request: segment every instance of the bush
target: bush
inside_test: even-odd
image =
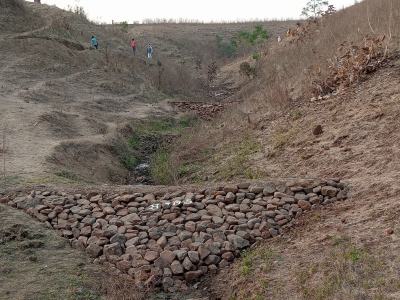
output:
[[[252,76],[253,78],[256,76],[257,76],[257,69],[255,67],[251,67],[249,63],[248,62],[244,62],[240,64],[239,74],[248,76],[248,77],[250,80]]]

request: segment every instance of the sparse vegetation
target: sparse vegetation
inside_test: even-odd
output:
[[[249,80],[253,77],[257,76],[257,69],[255,67],[251,67],[249,63],[248,62],[244,62],[240,64],[239,74],[246,76],[250,79]]]
[[[242,253],[241,258],[239,265],[242,267],[241,272],[242,275],[246,276],[256,269],[261,267],[261,272],[267,273],[271,270],[272,266],[272,260],[275,256],[275,253],[271,250],[264,247],[260,247],[255,250],[250,251]],[[263,284],[263,281],[260,282]]]
[[[124,21],[120,23],[121,27],[121,31],[125,33],[128,33],[128,30],[129,26],[127,21]]]
[[[399,281],[386,273],[389,261],[383,257],[384,253],[379,251],[372,254],[370,249],[359,247],[347,237],[340,237],[334,239],[333,247],[326,253],[326,260],[318,262],[312,270],[300,269],[295,272],[298,284],[299,284],[302,298],[307,299],[327,299],[335,297],[341,298],[362,297],[367,296],[376,299],[381,299],[384,294],[388,294],[398,289]]]
[[[20,211],[11,211],[11,208],[0,205],[0,247],[0,298],[9,299],[53,299],[57,298],[68,299],[101,299],[101,295],[93,290],[93,284],[89,276],[90,272],[85,270],[93,270],[91,264],[82,252],[78,252],[70,248],[66,240],[56,235],[54,231],[47,229],[41,224],[36,222],[28,215]],[[25,280],[24,288],[15,288],[15,280]]]

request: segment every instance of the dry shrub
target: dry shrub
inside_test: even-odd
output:
[[[383,45],[386,35],[381,38],[369,38],[366,36],[362,45],[358,46],[351,42],[348,46],[345,41],[337,50],[339,54],[333,57],[329,62],[329,68],[322,73],[320,67],[317,68],[316,73],[321,77],[313,81],[314,89],[314,94],[319,95],[319,94],[324,95],[344,86],[349,86],[354,83],[359,81],[363,76],[365,74],[371,73],[377,69],[385,59],[386,57]]]
[[[116,274],[113,270],[107,269],[101,270],[103,271],[92,274],[93,289],[98,292],[99,292],[108,300],[145,300],[149,299],[150,288],[143,287],[136,285],[135,280],[126,274],[122,275]]]
[[[51,27],[57,29],[61,29],[70,30],[71,28],[69,21],[67,17],[58,17],[60,18],[52,19],[51,23]]]
[[[183,166],[192,164],[197,161],[200,161],[205,158],[204,153],[207,149],[211,149],[215,147],[216,141],[212,139],[204,132],[209,130],[204,123],[203,126],[199,126],[195,128],[189,132],[187,132],[174,143],[174,149],[169,159],[169,162],[172,167],[175,182],[179,181],[179,171]]]
[[[398,1],[382,0],[378,1],[365,1],[339,11],[331,16],[325,18],[319,19],[317,23],[303,24],[302,29],[306,28],[306,33],[293,44],[293,36],[284,40],[280,51],[273,51],[269,54],[267,59],[263,61],[262,69],[266,71],[273,69],[278,69],[283,81],[288,82],[290,86],[295,87],[302,85],[303,89],[297,91],[294,97],[298,96],[305,91],[313,92],[312,82],[318,77],[319,69],[322,72],[329,69],[334,59],[338,56],[337,50],[343,42],[347,41],[348,44],[353,43],[353,45],[362,46],[366,39],[366,34],[371,39],[381,38],[386,35],[389,46],[389,53],[398,43],[398,32],[400,32],[400,10],[396,9]]]
[[[108,34],[124,41],[130,41],[130,36],[124,31],[122,26],[119,24],[115,24],[111,25],[107,25],[106,28]]]
[[[183,62],[174,62],[170,60],[165,59],[164,62],[159,61],[157,67],[154,67],[152,79],[154,85],[159,87],[161,90],[170,95],[177,95],[179,94],[188,95],[192,93],[197,90],[201,89],[201,81],[197,75],[196,70],[192,69],[189,65]]]

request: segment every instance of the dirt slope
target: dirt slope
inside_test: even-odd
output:
[[[0,216],[1,220],[0,229],[0,299],[52,299],[61,298],[84,299],[85,295],[89,296],[93,294],[86,282],[87,277],[95,271],[94,266],[85,254],[77,252],[70,248],[66,240],[56,235],[54,231],[46,228],[42,224],[38,223],[26,214],[0,204]]]
[[[398,288],[399,211],[398,206],[400,191],[398,183],[400,171],[399,166],[399,141],[398,124],[400,92],[399,84],[400,72],[400,58],[397,52],[384,66],[365,81],[353,87],[342,90],[328,99],[314,102],[307,100],[293,107],[292,112],[299,112],[294,119],[292,114],[282,114],[274,123],[260,122],[267,129],[259,130],[259,137],[266,147],[265,156],[254,158],[254,163],[275,176],[316,177],[336,176],[348,182],[351,192],[349,200],[344,203],[337,203],[326,210],[315,211],[298,219],[293,228],[288,228],[286,234],[280,239],[266,243],[236,266],[219,274],[217,280],[212,282],[211,299],[266,299],[273,298],[296,299],[380,299],[399,299]],[[274,149],[273,145],[278,133],[288,138],[280,156],[268,157],[268,151]],[[324,132],[316,137],[312,132],[317,124],[321,124]],[[229,282],[227,290],[227,275],[235,280]]]
[[[37,23],[38,28],[20,33],[1,32],[1,59],[0,76],[1,106],[0,115],[2,130],[5,134],[7,152],[6,161],[6,175],[12,179],[18,177],[22,180],[32,180],[38,182],[52,179],[54,172],[59,172],[69,164],[73,164],[79,177],[99,181],[107,181],[106,167],[121,168],[119,161],[111,155],[105,146],[109,138],[115,135],[117,125],[137,119],[174,113],[174,109],[165,101],[161,101],[155,107],[152,103],[158,96],[139,71],[147,68],[140,63],[144,56],[132,58],[127,50],[117,51],[121,44],[118,40],[109,39],[109,64],[105,59],[105,48],[95,51],[90,48],[90,32],[98,32],[100,37],[108,35],[105,30],[76,17],[71,13],[62,11],[55,7],[30,3],[27,9],[32,9],[34,13],[43,16],[43,20],[46,24]],[[91,152],[98,144],[104,155],[99,159],[95,157],[83,168],[79,167],[74,156],[81,155],[83,159],[91,153],[76,153],[77,144],[92,145]],[[68,17],[71,35],[65,38],[53,21]],[[69,147],[71,154],[55,154],[55,148],[61,143]],[[49,163],[49,159],[53,154],[61,163]],[[105,159],[99,168],[95,165]],[[84,171],[93,164],[93,170]],[[136,69],[133,74],[129,68]],[[75,45],[79,45],[79,50],[75,49]]]
[[[9,10],[1,12],[7,16],[0,25],[7,29],[0,32],[0,58],[2,62],[0,69],[1,108],[0,112],[1,126],[5,142],[6,156],[5,168],[8,184],[29,182],[33,183],[62,181],[66,180],[53,174],[61,174],[70,179],[77,179],[92,182],[109,182],[110,170],[124,177],[127,172],[119,160],[110,150],[110,140],[118,134],[118,128],[137,120],[168,115],[176,116],[180,112],[168,103],[169,97],[159,92],[154,86],[155,62],[159,59],[178,65],[181,58],[187,59],[189,68],[194,68],[195,59],[201,57],[205,66],[217,57],[216,48],[209,49],[210,45],[215,45],[216,33],[228,39],[235,35],[239,30],[252,30],[254,24],[215,25],[199,24],[177,25],[173,24],[151,25],[134,25],[126,35],[119,26],[98,26],[87,21],[83,16],[61,10],[56,7],[27,2],[23,11]],[[290,22],[273,22],[268,25],[273,36],[283,32]],[[133,56],[129,46],[130,36],[134,36],[138,42],[138,55]],[[155,51],[153,61],[147,61],[145,50],[147,43],[152,43]],[[90,39],[94,34],[100,42],[100,51],[95,51],[90,45]],[[11,21],[21,26],[10,26]]]

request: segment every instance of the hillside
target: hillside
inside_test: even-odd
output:
[[[1,12],[7,18],[2,18],[1,49],[1,60],[6,63],[1,66],[1,90],[3,97],[1,116],[2,126],[7,142],[6,172],[10,182],[49,182],[66,180],[54,174],[60,174],[70,180],[100,183],[107,182],[128,183],[135,179],[121,162],[121,156],[140,162],[148,162],[148,150],[132,151],[119,136],[121,130],[149,116],[156,118],[179,115],[178,110],[168,103],[175,93],[188,93],[187,89],[198,88],[200,81],[196,79],[197,75],[189,82],[196,58],[199,54],[206,55],[197,45],[203,43],[205,48],[215,42],[215,32],[229,35],[232,31],[228,26],[216,28],[201,24],[203,31],[195,32],[194,25],[187,25],[183,31],[175,31],[176,24],[165,25],[160,32],[157,25],[135,27],[126,34],[120,26],[101,26],[88,22],[83,15],[64,11],[51,6],[26,3],[23,10],[15,10],[11,7]],[[157,89],[157,60],[161,60],[167,70],[163,76],[167,78],[184,77],[189,86],[182,92],[179,79],[168,83],[170,94],[164,94]],[[154,41],[155,56],[152,61],[147,61],[145,50],[147,43]],[[129,46],[131,34],[138,42],[138,55],[134,57]],[[100,43],[100,50],[96,52],[90,44],[91,35],[96,35]],[[179,61],[183,56],[187,61],[188,69],[181,70]],[[244,27],[251,28],[252,24],[236,25],[237,30]],[[187,46],[182,42],[187,36],[191,37]],[[29,31],[25,31],[18,26],[29,26]],[[284,31],[283,26],[276,23],[278,30]],[[211,58],[204,58],[204,63],[216,56],[211,54]],[[197,93],[201,101],[203,92]],[[5,5],[14,1],[4,1]],[[29,22],[27,15],[34,21]]]
[[[361,2],[322,19],[316,24],[303,22],[301,31],[285,36],[286,29],[295,27],[295,21],[262,23],[271,35],[269,41],[258,48],[262,55],[258,61],[251,59],[252,50],[241,51],[236,58],[226,58],[215,43],[216,34],[229,41],[241,30],[253,31],[254,24],[147,24],[130,26],[126,30],[119,25],[99,25],[88,22],[83,15],[48,6],[9,0],[2,0],[0,14],[0,76],[2,145],[0,149],[3,177],[0,187],[0,199],[16,207],[20,198],[30,199],[45,193],[84,203],[97,193],[122,211],[130,207],[121,198],[135,193],[139,202],[148,197],[149,203],[189,196],[210,205],[208,197],[226,196],[232,185],[251,198],[251,188],[272,182],[279,196],[254,192],[255,201],[275,201],[285,193],[293,198],[319,185],[318,180],[348,191],[348,200],[323,202],[290,217],[290,222],[279,227],[279,236],[256,240],[253,231],[247,229],[252,245],[236,262],[217,269],[216,275],[209,275],[188,289],[133,295],[132,300],[147,297],[191,299],[400,299],[398,275],[399,265],[399,149],[398,117],[400,113],[400,2],[394,1]],[[95,297],[101,288],[90,285],[90,281],[67,291],[78,295],[77,289],[94,289],[87,297]],[[239,67],[244,62],[257,69],[257,76],[239,75]],[[219,65],[214,82],[207,82],[207,67],[214,61]],[[0,212],[17,220],[19,211],[0,205]],[[149,42],[155,49],[154,60],[147,59],[143,50]],[[96,51],[89,45],[92,34],[99,38],[100,50]],[[138,53],[134,57],[129,45],[132,36],[138,41]],[[139,174],[137,167],[141,163],[150,164],[150,170]],[[220,225],[225,227],[227,218],[237,215],[226,210]],[[0,233],[12,229],[2,217]],[[129,185],[144,182],[164,184],[160,186]],[[101,201],[85,208],[98,212]],[[227,225],[225,236],[238,231]],[[262,215],[246,215],[246,222]],[[203,69],[196,69],[196,60],[201,60]],[[109,293],[107,300],[122,296]],[[279,44],[276,40],[278,34],[285,38]],[[134,230],[144,230],[146,221]],[[178,226],[185,224],[176,214]],[[184,218],[191,214],[182,209]],[[174,214],[166,207],[165,214]]]

